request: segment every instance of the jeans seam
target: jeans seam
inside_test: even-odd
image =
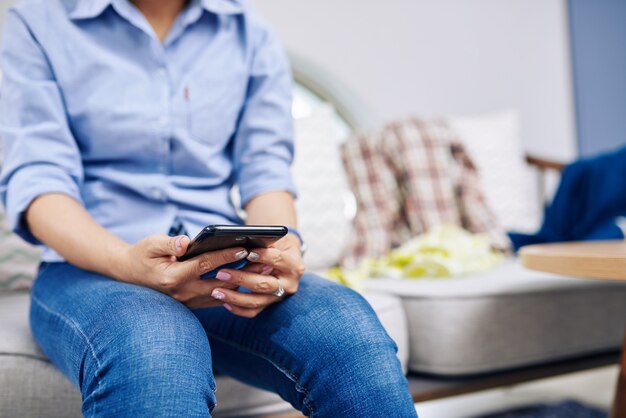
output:
[[[258,357],[268,362],[278,370],[289,378],[295,385],[295,389],[299,392],[304,393],[305,396],[302,403],[310,410],[310,417],[314,417],[315,413],[315,410],[310,402],[310,393],[298,380],[297,376],[286,367],[279,363],[274,361],[264,354],[241,345],[237,343],[216,335],[207,331],[209,336],[243,351]]]
[[[98,370],[102,369],[101,364],[95,353],[95,350],[89,339],[76,322],[64,315],[52,309],[33,294],[31,294],[31,299],[50,314],[59,318],[69,326],[73,330],[79,334],[85,342],[88,347],[90,352],[98,367]],[[101,381],[98,375],[98,371],[94,372],[94,377],[97,382],[96,388],[88,395],[91,396],[101,385]],[[92,402],[92,410],[93,416],[96,416],[96,402]]]

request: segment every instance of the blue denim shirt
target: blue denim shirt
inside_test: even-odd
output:
[[[142,14],[127,0],[25,0],[8,13],[1,57],[3,77],[0,93],[0,136],[4,144],[4,164],[0,179],[0,194],[12,229],[30,242],[38,243],[23,224],[23,213],[35,197],[50,192],[64,193],[81,202],[97,222],[131,244],[152,233],[166,233],[177,217],[193,236],[206,224],[241,222],[229,196],[232,185],[238,185],[243,206],[254,196],[270,191],[295,191],[290,173],[293,151],[291,108],[291,78],[287,59],[275,36],[238,0],[193,0],[178,17],[165,41],[161,43]],[[63,258],[50,249],[44,250],[44,261],[58,261]]]

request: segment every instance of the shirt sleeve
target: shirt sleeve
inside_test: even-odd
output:
[[[36,197],[48,193],[56,192],[65,194],[82,203],[80,195],[80,187],[83,177],[82,161],[78,147],[69,127],[63,97],[43,48],[29,29],[27,24],[16,11],[10,11],[5,22],[4,44],[0,53],[2,68],[2,78],[0,82],[0,138],[3,143],[3,164],[0,176],[0,199],[5,207],[10,228],[29,243],[40,244],[27,228],[23,220],[24,211]]]
[[[292,85],[291,72],[286,55],[274,34],[267,30],[261,30],[259,35],[257,45],[253,53],[251,76],[249,82],[246,103],[242,113],[235,138],[234,151],[234,160],[237,183],[239,187],[243,207],[254,197],[262,193],[273,191],[286,191],[296,196],[296,189],[293,182],[290,169],[294,154],[293,135],[293,125],[291,113],[292,95],[291,91]]]

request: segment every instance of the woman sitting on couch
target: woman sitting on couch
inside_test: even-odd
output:
[[[44,245],[43,261],[32,292],[31,325],[36,341],[53,362],[82,393],[84,415],[90,417],[208,417],[216,402],[213,370],[279,394],[306,415],[321,417],[407,417],[416,416],[393,344],[365,300],[348,289],[303,272],[299,237],[295,230],[270,248],[249,251],[239,248],[210,252],[184,262],[177,261],[190,243],[185,231],[196,233],[207,224],[235,224],[241,222],[228,197],[231,186],[238,184],[249,223],[296,225],[290,167],[293,152],[290,110],[290,76],[287,61],[274,35],[237,0],[25,0],[8,12],[2,57],[4,75],[0,100],[0,133],[5,145],[5,160],[0,182],[0,193],[13,229],[28,241]],[[242,270],[221,269],[216,280],[203,280],[199,276],[224,264],[247,258],[251,263]]]

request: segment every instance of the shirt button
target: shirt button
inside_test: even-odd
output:
[[[153,198],[157,200],[162,200],[165,198],[165,194],[162,189],[153,188],[151,192]]]
[[[169,122],[169,118],[166,116],[163,116],[159,117],[158,121],[161,126],[166,126]]]

